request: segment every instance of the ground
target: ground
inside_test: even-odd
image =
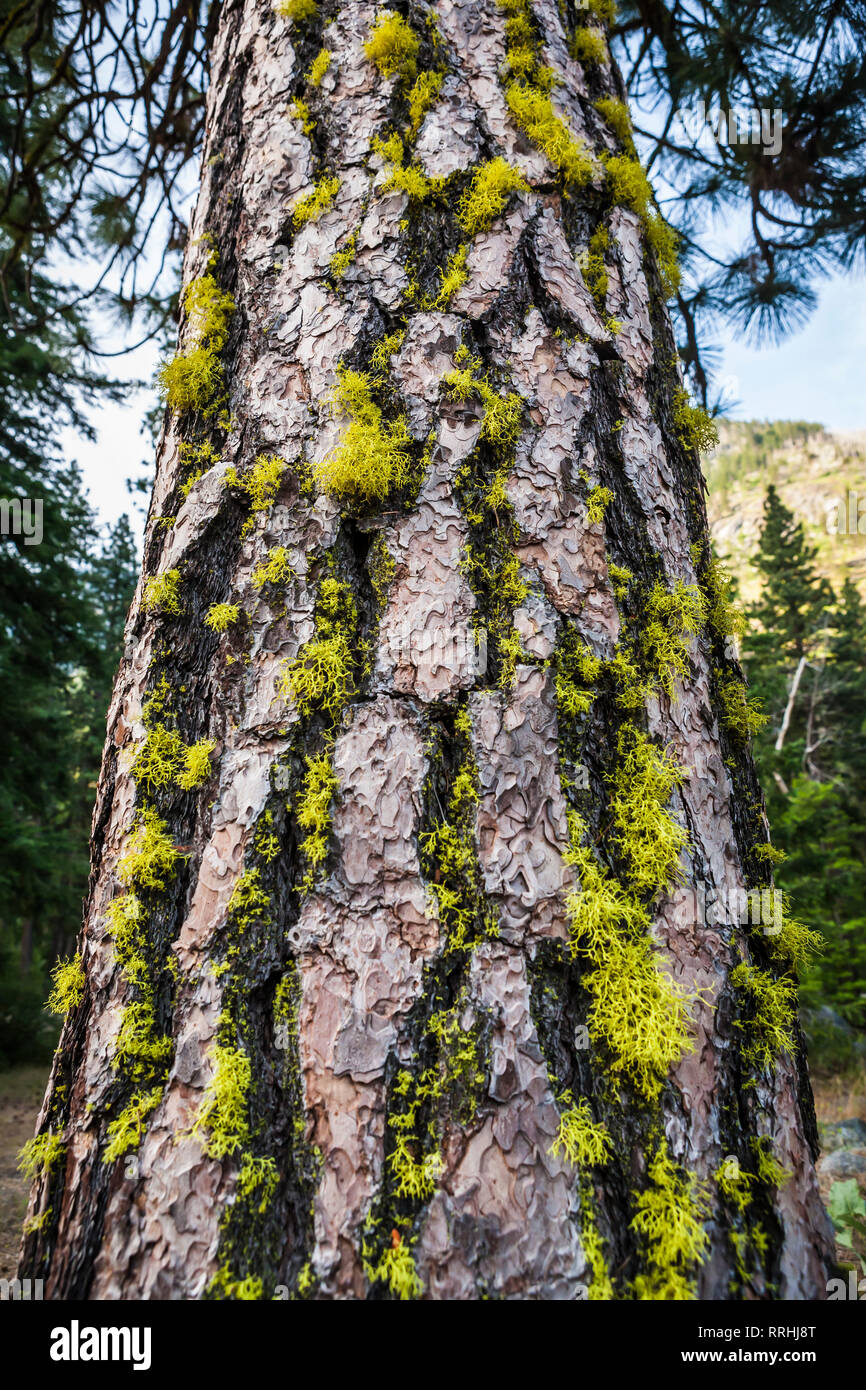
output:
[[[46,1082],[47,1067],[23,1067],[0,1073],[0,1278],[13,1278],[16,1265],[21,1228],[26,1210],[28,1187],[17,1171],[16,1158],[21,1147],[33,1134]],[[866,1071],[853,1076],[817,1075],[813,1077],[817,1115],[820,1126],[830,1125],[843,1120],[856,1119],[866,1122]],[[826,1153],[818,1169],[822,1197],[826,1203],[834,1173],[823,1171],[830,1154]],[[852,1148],[851,1155],[863,1155],[858,1180],[862,1192],[866,1195],[866,1151]],[[851,1260],[850,1252],[837,1246],[837,1258],[842,1262]]]
[[[46,1085],[47,1066],[27,1066],[0,1073],[0,1278],[14,1277],[22,1226],[27,1205],[28,1185],[17,1171],[17,1155],[23,1144],[33,1136],[37,1117]]]

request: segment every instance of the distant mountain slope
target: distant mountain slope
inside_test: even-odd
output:
[[[742,601],[751,601],[757,593],[757,576],[749,561],[756,548],[761,528],[763,503],[768,483],[774,483],[784,504],[804,522],[810,543],[820,547],[816,565],[837,590],[848,575],[866,598],[866,534],[856,534],[856,509],[853,534],[832,534],[827,524],[838,525],[839,508],[846,526],[849,493],[858,497],[862,529],[866,533],[866,431],[828,432],[821,425],[801,421],[722,422],[718,449],[702,461],[709,488],[708,512],[717,553],[730,558],[730,568],[740,581]]]

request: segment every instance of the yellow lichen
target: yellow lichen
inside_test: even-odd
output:
[[[206,409],[222,385],[222,365],[219,357],[228,339],[228,325],[235,306],[232,295],[220,290],[212,273],[208,273],[190,282],[184,294],[183,301],[187,317],[187,346],[170,361],[163,364],[158,373],[158,386],[169,408],[181,413]]]
[[[561,1112],[559,1129],[549,1151],[555,1157],[562,1153],[567,1160],[578,1167],[603,1166],[609,1162],[612,1152],[612,1142],[604,1126],[594,1122],[588,1099],[582,1096],[575,1105],[571,1091],[565,1091],[558,1098],[559,1103],[568,1107]]]
[[[76,955],[71,959],[57,961],[51,972],[52,988],[47,1003],[47,1008],[56,1015],[64,1016],[80,1004],[84,996],[86,980],[80,956]]]
[[[248,1097],[251,1080],[251,1064],[249,1056],[241,1050],[216,1043],[212,1052],[213,1073],[200,1103],[189,1137],[197,1139],[205,1153],[210,1157],[221,1160],[233,1154],[245,1144],[249,1138]]]
[[[229,626],[238,621],[239,615],[239,604],[219,603],[211,606],[204,620],[206,625],[214,631],[220,633],[225,632]]]
[[[313,464],[313,473],[320,486],[331,495],[363,500],[382,500],[407,481],[410,462],[409,447],[411,440],[405,415],[401,414],[389,422],[385,422],[382,410],[372,397],[373,382],[363,374],[346,368],[340,368],[334,401],[336,409],[348,418],[349,422],[337,446],[322,460]]]
[[[278,0],[274,7],[276,13],[295,23],[314,18],[318,11],[317,0]]]
[[[384,10],[377,18],[369,38],[364,44],[364,50],[367,57],[378,69],[382,76],[388,77],[397,74],[407,80],[414,78],[419,44],[418,38],[402,16],[393,11]]]
[[[636,1197],[634,1218],[630,1224],[642,1242],[646,1271],[637,1276],[633,1285],[635,1297],[641,1300],[691,1300],[695,1298],[694,1279],[696,1268],[709,1254],[709,1240],[703,1225],[710,1212],[706,1191],[693,1174],[682,1175],[673,1164],[663,1140],[648,1165],[649,1186]]]
[[[490,227],[493,221],[503,212],[510,194],[515,191],[530,192],[529,186],[520,171],[509,165],[505,159],[497,156],[481,166],[457,205],[457,217],[464,231],[471,236]]]
[[[293,220],[297,229],[309,223],[318,220],[333,203],[340,186],[340,179],[336,176],[328,178],[325,174],[316,184],[313,192],[308,195],[297,203],[293,211]]]
[[[163,891],[167,880],[173,877],[181,855],[174,845],[166,825],[152,808],[143,808],[139,813],[137,824],[131,836],[127,850],[117,865],[117,876],[123,885],[151,891]]]
[[[414,134],[419,130],[426,114],[435,102],[439,94],[444,78],[444,73],[427,70],[419,74],[409,94],[409,106],[411,130]]]
[[[593,179],[594,164],[584,144],[576,142],[565,124],[556,114],[549,96],[532,88],[522,81],[514,81],[506,88],[506,99],[509,109],[517,124],[543,152],[554,167],[559,170],[567,184],[577,187],[585,186]]]
[[[142,607],[145,612],[161,612],[173,617],[179,616],[181,609],[179,596],[180,574],[179,569],[173,569],[151,577],[145,583],[142,600]]]
[[[786,975],[776,979],[767,971],[742,962],[731,973],[731,982],[746,1004],[752,1018],[735,1020],[733,1025],[746,1034],[743,1043],[743,1055],[746,1061],[765,1069],[770,1070],[780,1054],[794,1052],[793,1030],[796,1018],[797,989],[794,980]]]
[[[321,709],[333,723],[338,720],[345,705],[355,692],[355,664],[353,647],[357,625],[357,611],[349,585],[328,576],[320,586],[315,619],[316,637],[305,645],[295,660],[287,666],[280,679],[279,691],[283,698],[292,698],[302,716],[306,717]]]
[[[326,858],[331,824],[330,805],[338,784],[329,755],[325,753],[315,756],[306,756],[306,772],[296,807],[297,820],[301,828],[308,832],[299,847],[308,862],[311,876]]]
[[[46,1177],[65,1155],[66,1146],[60,1135],[46,1132],[27,1141],[18,1153],[18,1167],[27,1180],[32,1182],[38,1177]]]
[[[656,581],[648,596],[646,604],[646,622],[641,638],[641,646],[645,660],[651,672],[668,695],[674,697],[676,680],[685,681],[689,673],[687,654],[690,641],[701,632],[706,619],[706,601],[698,586],[677,580],[673,590],[668,590],[661,581]]]
[[[278,585],[286,584],[294,577],[296,573],[289,560],[286,548],[282,546],[272,547],[268,554],[266,560],[256,567],[251,576],[254,588],[261,589],[265,584]]]
[[[322,48],[314,60],[307,74],[307,79],[313,87],[319,87],[330,66],[333,55],[327,48]]]
[[[684,387],[677,387],[673,394],[673,410],[672,414],[674,429],[678,439],[684,448],[705,452],[715,447],[718,443],[718,430],[716,424],[703,408],[691,405],[688,392]]]

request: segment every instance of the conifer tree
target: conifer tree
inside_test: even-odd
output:
[[[394,5],[228,0],[214,38],[201,187],[187,245],[178,351],[160,373],[167,406],[142,566],[113,697],[94,822],[90,891],[76,956],[56,985],[67,1016],[28,1165],[34,1177],[22,1266],[53,1298],[810,1299],[824,1296],[832,1245],[813,1170],[816,1129],[795,1014],[796,982],[814,938],[790,920],[772,934],[739,912],[749,890],[772,887],[766,820],[751,758],[745,687],[729,642],[738,622],[710,553],[698,452],[713,430],[681,383],[665,301],[675,278],[674,244],[635,154],[602,0],[579,14],[550,0],[452,0]]]

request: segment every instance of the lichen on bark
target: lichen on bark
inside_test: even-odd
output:
[[[779,941],[695,906],[773,884],[765,821],[726,637],[731,621],[708,543],[699,461],[689,442],[666,303],[672,247],[634,154],[603,32],[610,8],[524,0],[410,0],[386,26],[376,3],[272,8],[265,0],[228,0],[213,44],[207,142],[184,272],[191,312],[218,304],[217,335],[184,323],[180,343],[218,352],[214,402],[189,391],[164,420],[140,581],[113,696],[94,821],[93,868],[79,951],[86,986],[68,1012],[38,1130],[53,1159],[36,1173],[22,1268],[61,1298],[504,1298],[820,1296],[831,1250],[809,1150],[815,1133],[797,1033],[778,1012],[805,942],[792,923]],[[171,873],[153,873],[125,966],[112,945],[131,835],[157,816]],[[117,1066],[125,1009],[150,1004],[150,1068],[135,1077]],[[613,945],[642,973],[626,1023],[614,1017]],[[590,960],[574,944],[586,943],[593,874],[610,892]]]

